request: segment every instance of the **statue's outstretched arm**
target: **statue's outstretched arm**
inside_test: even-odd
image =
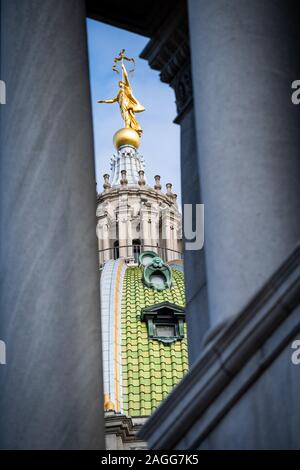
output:
[[[114,97],[116,98],[105,100],[98,100],[97,103],[103,103],[110,104],[118,101],[118,97]]]

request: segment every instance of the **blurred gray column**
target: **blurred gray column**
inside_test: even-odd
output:
[[[300,219],[299,215],[300,199],[300,108],[291,104],[291,82],[300,78],[299,3],[295,1],[251,0],[189,0],[189,16],[197,142],[202,195],[205,206],[205,247],[207,270],[209,309],[212,325],[216,324],[239,311],[286,258],[300,237]]]
[[[205,258],[205,251],[203,247],[201,250],[184,250],[185,293],[186,299],[186,315],[188,338],[189,362],[191,366],[198,357],[202,349],[203,344],[203,340],[210,326],[209,319],[207,296],[207,290]],[[181,132],[181,166],[182,198],[184,204],[192,204],[193,210],[193,228],[196,228],[196,205],[202,203],[202,199],[200,185],[200,179],[198,169],[194,111],[193,105],[190,110],[184,114],[180,120]],[[183,210],[183,218],[186,216]]]
[[[101,449],[104,444],[103,432],[99,300],[99,289],[96,234],[96,198],[88,68],[87,57],[84,0],[68,0],[1,0],[1,79],[7,82],[7,105],[1,105],[1,285],[0,339],[6,341],[7,365],[0,367],[0,448],[19,449]]]

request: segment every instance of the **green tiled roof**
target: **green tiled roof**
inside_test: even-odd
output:
[[[149,340],[146,323],[140,321],[139,316],[143,308],[166,301],[184,307],[185,305],[183,273],[175,269],[172,270],[173,276],[173,284],[171,288],[163,291],[156,291],[145,286],[142,281],[142,267],[128,267],[125,273],[123,288],[121,309],[122,346],[123,409],[125,413],[131,416],[147,416],[157,407],[162,399],[169,393],[171,389],[182,377],[187,370],[188,366],[187,346],[186,339],[167,345],[155,340]]]

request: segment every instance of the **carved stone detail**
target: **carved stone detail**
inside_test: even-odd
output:
[[[180,3],[174,10],[173,15],[168,17],[166,21],[151,39],[141,54],[141,58],[146,59],[149,63],[150,67],[160,71],[160,78],[162,82],[167,83],[173,88],[175,92],[177,111],[178,114],[174,122],[179,123],[186,112],[192,105],[193,99],[193,95],[190,60],[190,52],[188,28],[188,19],[185,5]]]

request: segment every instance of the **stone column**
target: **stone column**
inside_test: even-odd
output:
[[[31,0],[1,0],[1,78],[7,83],[7,104],[1,107],[1,198],[1,293],[0,338],[6,342],[8,364],[0,367],[0,449],[101,449],[104,445],[101,364],[101,339],[99,311],[99,286],[97,258],[95,186],[88,68],[87,59],[84,0],[45,0],[38,2]]]
[[[198,153],[203,201],[205,205],[205,240],[210,314],[213,325],[239,312],[293,249],[300,234],[300,166],[299,152],[300,144],[300,108],[291,104],[291,82],[300,77],[299,25],[299,3],[292,1],[282,2],[254,0],[250,2],[246,0],[189,0],[189,16]]]

